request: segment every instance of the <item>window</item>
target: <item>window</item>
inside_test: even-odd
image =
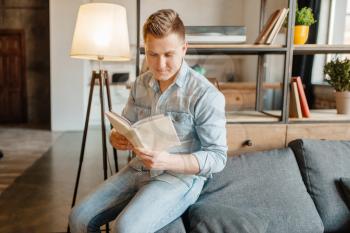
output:
[[[317,44],[350,44],[350,1],[346,0],[333,0],[331,1],[321,1],[320,17],[317,21],[318,25]],[[344,58],[346,57],[350,58],[350,54],[339,54],[318,54],[314,56],[314,60],[312,70],[312,84],[326,84],[324,77],[323,70],[324,64],[334,58],[335,56]]]
[[[350,1],[347,1],[346,13],[345,18],[345,25],[344,42],[346,44],[350,44]]]

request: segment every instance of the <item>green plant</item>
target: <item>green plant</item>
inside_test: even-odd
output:
[[[331,86],[335,88],[336,91],[341,92],[346,91],[350,91],[350,60],[346,58],[343,60],[337,58],[325,64],[324,69],[324,74],[328,75],[328,78],[326,75],[326,80]]]
[[[297,8],[296,13],[295,21],[295,25],[302,25],[309,26],[315,23],[317,21],[315,21],[313,13],[311,8],[307,7],[304,7],[300,9]]]

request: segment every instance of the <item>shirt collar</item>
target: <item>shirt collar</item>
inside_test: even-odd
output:
[[[158,82],[153,78],[153,74],[150,79],[148,84],[150,88],[151,87],[154,91],[158,92],[156,91],[160,90]]]
[[[188,73],[189,68],[188,64],[183,59],[182,64],[176,78],[175,83],[180,87],[181,87],[185,84],[187,76],[187,71]]]
[[[188,64],[183,60],[179,71],[177,75],[175,80],[175,84],[180,87],[181,87],[185,84],[187,76],[187,71],[188,73],[189,68]],[[152,77],[151,77],[148,84],[152,88],[156,91],[159,90],[159,85],[157,81]]]

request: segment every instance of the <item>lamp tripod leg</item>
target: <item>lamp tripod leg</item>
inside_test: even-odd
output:
[[[107,154],[106,135],[105,122],[104,109],[104,105],[103,82],[103,76],[104,76],[101,69],[98,76],[100,87],[99,85],[100,91],[100,98],[101,116],[101,122],[102,134],[103,158],[103,162],[104,180],[108,179],[107,178]],[[106,232],[109,232],[109,225],[107,222],[106,227]]]
[[[76,200],[77,194],[80,178],[81,170],[84,157],[85,146],[86,144],[86,139],[88,128],[89,119],[90,115],[91,105],[92,100],[93,92],[94,87],[96,78],[96,74],[97,73],[93,72],[90,84],[90,89],[89,94],[88,103],[85,121],[83,136],[82,141],[80,154],[79,163],[76,179],[75,184],[73,197],[71,207],[73,208],[75,204]],[[70,231],[69,225],[68,224],[67,232],[69,233]]]
[[[102,134],[103,158],[103,162],[104,178],[106,181],[107,177],[107,152],[106,137],[105,120],[104,111],[103,86],[102,74],[100,73],[102,72],[101,70],[99,75],[98,77],[100,85],[100,93],[99,98],[100,96],[101,118],[101,124]]]
[[[111,99],[110,90],[109,80],[108,73],[107,71],[104,71],[103,76],[106,88],[107,96],[108,108],[110,112],[112,109]],[[118,164],[118,158],[117,151],[113,146],[113,154],[115,165],[115,171],[117,172],[119,171]],[[113,128],[112,124],[110,124],[110,128],[112,129]]]

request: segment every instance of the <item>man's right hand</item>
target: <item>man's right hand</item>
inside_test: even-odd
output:
[[[110,136],[110,142],[113,147],[119,150],[132,150],[133,148],[132,144],[122,135],[120,134],[113,128],[111,131]]]

